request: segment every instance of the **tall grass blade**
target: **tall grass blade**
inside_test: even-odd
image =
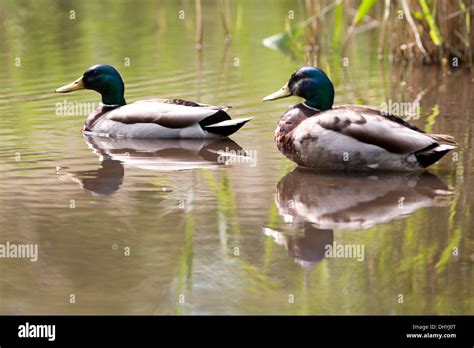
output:
[[[428,25],[430,29],[430,30],[429,34],[431,39],[436,46],[440,46],[442,43],[442,38],[438,27],[434,19],[426,1],[427,0],[419,0],[420,5],[422,9],[424,18]]]

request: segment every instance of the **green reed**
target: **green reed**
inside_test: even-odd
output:
[[[264,45],[281,51],[293,57],[303,55],[310,64],[318,61],[320,50],[337,50],[343,57],[359,33],[370,30],[377,30],[378,44],[377,54],[380,59],[387,57],[391,60],[400,61],[413,61],[425,64],[436,64],[455,68],[463,65],[472,66],[472,44],[471,19],[474,6],[464,0],[451,1],[433,0],[390,0],[378,1],[372,0],[350,1],[334,0],[330,1],[318,0],[304,0],[304,6],[306,19],[290,26],[285,21],[287,29],[283,32],[265,39]]]

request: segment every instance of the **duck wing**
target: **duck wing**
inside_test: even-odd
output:
[[[219,121],[223,121],[231,118],[222,110],[215,107],[202,106],[196,107],[184,105],[186,101],[182,100],[183,104],[165,102],[161,99],[154,99],[152,100],[147,100],[125,105],[111,111],[105,116],[108,119],[126,124],[143,123],[154,123],[169,128],[184,128],[200,122],[210,116],[218,114],[222,116]]]
[[[327,111],[322,112],[314,117],[314,121],[320,126],[325,129],[333,131],[355,139],[361,142],[378,146],[392,153],[399,154],[406,154],[413,153],[436,147],[438,145],[439,134],[437,138],[433,137],[398,117],[393,115],[388,115],[377,109],[363,106],[353,105],[343,105]]]
[[[226,110],[230,108],[232,108],[232,106],[224,105],[216,105],[200,103],[195,102],[178,98],[168,99],[159,98],[155,98],[150,100],[145,100],[145,102],[150,101],[154,101],[162,103],[166,103],[170,104],[187,106],[192,107],[204,107],[216,110]],[[144,101],[138,101],[135,103],[139,103]]]

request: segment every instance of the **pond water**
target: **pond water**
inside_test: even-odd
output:
[[[0,109],[1,117],[0,242],[38,244],[38,260],[6,258],[0,260],[0,314],[473,314],[473,163],[472,80],[468,71],[456,68],[447,75],[437,68],[394,64],[376,59],[376,31],[357,34],[348,52],[349,66],[343,66],[340,55],[325,49],[318,57],[318,63],[330,76],[336,87],[335,104],[356,103],[378,106],[387,101],[406,102],[420,101],[420,117],[409,121],[428,131],[453,135],[460,146],[423,175],[391,174],[322,173],[301,170],[279,153],[272,138],[278,117],[298,98],[263,104],[261,98],[279,88],[295,70],[308,62],[262,46],[262,40],[283,30],[288,11],[293,9],[296,19],[304,20],[303,5],[293,1],[244,1],[233,4],[232,42],[227,46],[219,9],[215,2],[203,2],[204,41],[202,51],[195,48],[194,1],[128,2],[100,1],[0,1]],[[234,117],[255,117],[228,141],[125,141],[82,136],[81,129],[89,107],[100,100],[92,90],[60,95],[53,90],[79,77],[86,68],[97,63],[115,65],[125,81],[127,102],[156,96],[184,98],[209,103],[233,105],[229,112]],[[355,256],[342,258],[325,255],[325,245],[354,245]],[[221,150],[237,155],[246,152],[247,158],[221,154]]]

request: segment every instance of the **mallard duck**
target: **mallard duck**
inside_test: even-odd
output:
[[[327,75],[320,68],[310,67],[303,67],[291,75],[289,81],[280,90],[262,99],[266,101],[293,96],[303,97],[305,101],[289,109],[279,121],[275,134],[275,138],[278,149],[291,160],[301,166],[323,169],[344,170],[378,170],[407,171],[422,170],[437,161],[457,145],[452,136],[440,134],[429,134],[398,117],[384,112],[375,108],[361,105],[345,105],[333,107],[334,87]]]
[[[101,94],[102,100],[97,109],[89,115],[84,124],[84,132],[106,136],[148,139],[153,138],[209,138],[226,137],[233,134],[252,118],[231,119],[226,112],[227,107],[217,106],[197,103],[180,99],[157,99],[143,100],[127,105],[124,96],[124,83],[118,71],[110,65],[94,65],[85,71],[83,75],[73,82],[57,89],[56,93],[66,93],[77,90],[86,89],[93,90]]]

